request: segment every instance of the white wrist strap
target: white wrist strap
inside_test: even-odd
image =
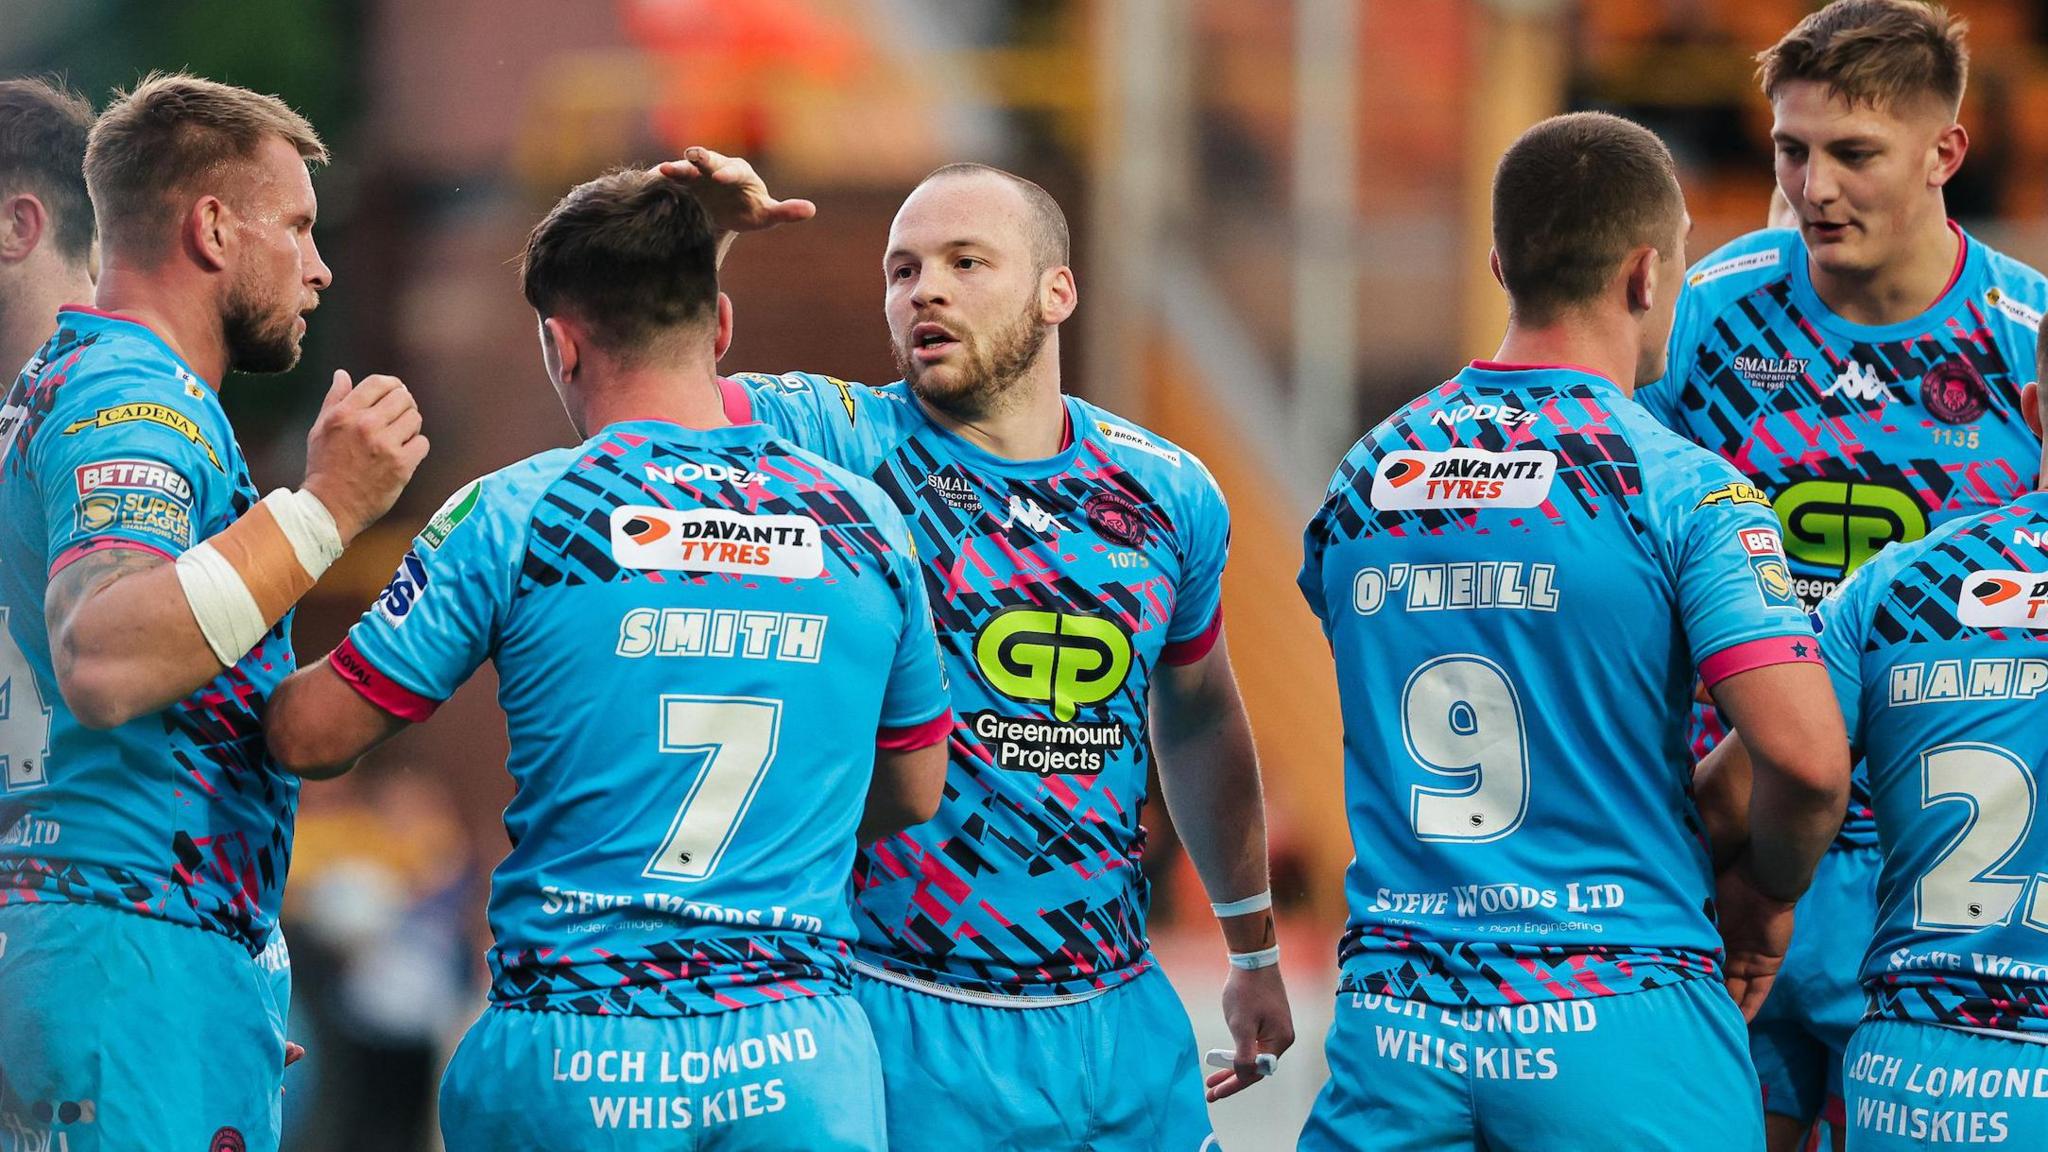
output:
[[[1211,904],[1213,914],[1219,918],[1225,918],[1248,914],[1269,909],[1272,905],[1272,895],[1269,889],[1252,896],[1231,902]]]
[[[261,640],[269,625],[239,573],[210,543],[203,542],[178,556],[174,568],[204,639],[223,666],[232,667]]]
[[[262,502],[271,509],[280,528],[289,540],[302,567],[316,581],[341,554],[344,548],[335,520],[318,497],[309,492],[280,488],[267,495]]]
[[[1268,948],[1251,952],[1229,954],[1229,963],[1234,968],[1242,970],[1256,970],[1276,966],[1279,962],[1280,948],[1277,944]]]

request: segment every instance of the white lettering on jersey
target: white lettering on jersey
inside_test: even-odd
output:
[[[1700,270],[1688,278],[1688,285],[1695,287],[1726,276],[1752,270],[1775,266],[1780,262],[1781,252],[1776,248],[1733,258]]]
[[[700,481],[729,482],[744,486],[764,484],[767,478],[760,473],[714,463],[706,464],[685,461],[674,465],[643,464],[643,470],[648,480],[676,484],[692,484]]]
[[[1454,448],[1440,452],[1406,450],[1390,453],[1380,461],[1371,490],[1371,505],[1378,509],[1398,510],[1458,507],[1529,508],[1546,502],[1556,469],[1556,454],[1543,450],[1522,450],[1498,453],[1469,448]]]
[[[1492,421],[1508,427],[1519,427],[1534,423],[1539,417],[1538,413],[1503,402],[1497,403],[1465,404],[1437,411],[1431,415],[1431,423],[1445,427],[1453,427],[1460,421]]]
[[[611,513],[610,542],[614,559],[623,567],[646,570],[710,572],[792,579],[810,579],[823,575],[825,556],[819,524],[802,515],[754,515],[719,509],[680,510],[632,505],[615,508]]]
[[[1096,424],[1097,431],[1104,439],[1134,448],[1167,461],[1177,467],[1182,463],[1182,454],[1178,451],[1162,447],[1143,434],[1121,425],[1098,420]]]
[[[1555,565],[1546,563],[1527,565],[1521,562],[1457,562],[1424,565],[1394,564],[1384,570],[1373,566],[1360,569],[1353,581],[1353,609],[1361,615],[1374,615],[1385,605],[1389,591],[1405,590],[1404,610],[1411,611],[1502,609],[1554,612],[1559,601]]]
[[[615,654],[625,657],[734,657],[806,663],[819,663],[828,620],[824,615],[777,612],[672,608],[665,609],[635,608],[621,618]]]
[[[1983,570],[1964,577],[1957,607],[1957,619],[1967,627],[2039,629],[2048,626],[2048,576],[2014,570]]]
[[[1874,370],[1858,361],[1851,360],[1845,369],[1823,392],[1823,396],[1846,395],[1849,399],[1882,405],[1889,403],[1890,390]]]
[[[83,497],[103,488],[142,489],[158,492],[175,501],[189,504],[192,498],[192,485],[182,474],[158,462],[134,459],[113,459],[86,464],[75,469],[75,477],[78,494]]]
[[[1888,704],[1895,707],[1932,703],[1984,701],[2032,700],[2048,689],[2048,659],[1987,658],[1966,660],[1954,659],[1896,664],[1890,671]]]

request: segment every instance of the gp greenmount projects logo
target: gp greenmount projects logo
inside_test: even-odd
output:
[[[1872,483],[1816,480],[1793,485],[1780,494],[1772,505],[1785,530],[1784,545],[1788,556],[1805,564],[1831,570],[1837,577],[1846,575],[1888,545],[1920,539],[1927,531],[1926,515],[1914,495],[1894,487]]]
[[[1104,617],[1034,608],[1011,608],[996,615],[982,629],[975,643],[975,659],[982,677],[993,689],[1019,702],[1048,705],[1052,719],[1007,717],[989,710],[971,714],[966,720],[1003,769],[1043,774],[1092,774],[1102,771],[1108,754],[1125,747],[1131,736],[1122,722],[1078,720],[1079,709],[1095,706],[1112,697],[1126,683],[1132,658],[1129,635],[1116,623]]]

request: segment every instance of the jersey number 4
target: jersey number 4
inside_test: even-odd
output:
[[[1513,682],[1498,664],[1474,654],[1442,656],[1424,663],[1410,675],[1403,689],[1401,712],[1404,741],[1414,762],[1432,773],[1456,781],[1450,788],[1417,784],[1411,789],[1410,826],[1422,841],[1485,842],[1505,838],[1521,824],[1527,812],[1529,767],[1523,710]]]
[[[1915,927],[1930,931],[1969,931],[2007,923],[2031,884],[2033,891],[2021,918],[2027,926],[2048,932],[2048,875],[2002,874],[2028,835],[2036,814],[2037,790],[2033,774],[2017,754],[1992,744],[1961,742],[1939,746],[1922,754],[1922,808],[1931,808],[1938,804],[1961,804],[1967,807],[1966,820],[1916,886]]]
[[[25,655],[14,640],[9,626],[11,610],[0,606],[0,792],[37,788],[46,785],[51,713]]]
[[[642,872],[649,878],[690,882],[712,876],[745,816],[776,754],[783,703],[761,698],[664,695],[660,699],[660,752],[694,755],[702,759],[661,846]]]

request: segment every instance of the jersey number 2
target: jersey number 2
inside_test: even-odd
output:
[[[1529,769],[1523,712],[1514,684],[1500,666],[1482,657],[1462,654],[1439,657],[1416,668],[1403,688],[1401,711],[1404,741],[1411,757],[1429,772],[1458,781],[1455,786],[1440,788],[1417,784],[1411,790],[1411,827],[1422,841],[1486,842],[1506,837],[1520,825],[1527,811]]]
[[[661,845],[642,873],[649,878],[698,882],[711,876],[728,848],[776,754],[782,710],[781,701],[747,697],[711,697],[664,694],[660,699],[660,752],[701,755],[703,759]]]
[[[0,606],[0,792],[38,788],[47,783],[46,765],[52,717],[25,655],[14,640],[9,627],[11,610]]]
[[[2037,809],[2036,783],[2026,764],[2012,751],[1990,744],[1963,742],[1939,746],[1922,754],[1922,808],[1961,802],[1969,808],[1965,822],[1916,886],[1915,927],[1935,931],[1967,931],[2006,923],[2031,883],[2032,896],[2022,916],[2025,925],[2048,932],[2048,876],[2000,875],[2027,836]]]

